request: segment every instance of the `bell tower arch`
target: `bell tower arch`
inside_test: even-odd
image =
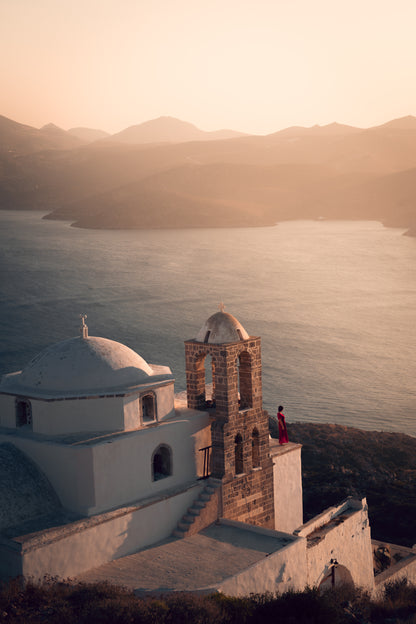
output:
[[[268,416],[262,405],[261,350],[261,341],[259,337],[249,336],[237,319],[222,309],[210,317],[202,327],[195,339],[185,342],[188,407],[203,410],[207,409],[204,360],[209,355],[212,360],[213,389],[211,417],[212,459],[211,470],[212,476],[222,481],[222,517],[274,529],[273,466],[269,453],[269,433]]]

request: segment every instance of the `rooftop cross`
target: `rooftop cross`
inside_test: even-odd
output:
[[[222,313],[226,312],[225,311],[225,305],[222,301],[219,305],[219,308]]]
[[[80,333],[82,338],[87,338],[88,336],[88,327],[85,322],[86,317],[87,319],[87,314],[83,313],[84,314],[80,314],[79,316],[81,320]]]

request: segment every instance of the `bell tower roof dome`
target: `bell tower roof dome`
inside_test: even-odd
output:
[[[233,342],[237,342],[249,339],[249,335],[239,321],[235,317],[230,314],[225,312],[223,304],[221,304],[220,311],[209,317],[199,331],[195,339],[198,342],[213,344],[220,344]]]

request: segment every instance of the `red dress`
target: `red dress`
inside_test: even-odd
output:
[[[280,412],[277,413],[279,432],[279,444],[284,444],[289,442],[288,437],[287,429],[284,414]]]

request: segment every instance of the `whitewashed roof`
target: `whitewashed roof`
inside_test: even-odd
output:
[[[74,337],[49,346],[34,358],[21,372],[3,377],[0,390],[4,392],[16,392],[20,390],[22,394],[34,393],[34,395],[84,395],[90,393],[107,393],[112,390],[122,390],[151,382],[160,377],[172,377],[169,367],[151,366],[138,354],[128,347],[115,341],[99,337]]]

